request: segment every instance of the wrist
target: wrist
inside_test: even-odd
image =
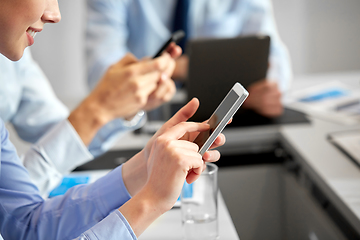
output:
[[[126,188],[131,196],[135,196],[143,187],[145,184],[147,180],[147,159],[145,159],[145,155],[143,150],[142,150],[129,160],[123,164],[122,171],[123,181],[125,185]]]
[[[130,225],[136,236],[139,237],[146,228],[154,221],[165,212],[161,211],[159,207],[159,203],[154,200],[146,191],[141,191],[141,192],[128,201],[119,208],[119,210],[126,219]]]
[[[145,186],[138,194],[138,197],[144,201],[144,207],[147,207],[148,214],[150,212],[152,212],[159,216],[163,214],[172,208],[173,204],[169,207],[168,207],[166,203],[165,205],[163,200],[157,195],[156,190],[153,189],[149,187]]]
[[[99,106],[93,103],[86,98],[74,111],[72,111],[68,118],[69,121],[77,132],[85,144],[88,145],[96,134],[98,130],[102,127],[108,122],[110,121],[110,118],[105,115]]]

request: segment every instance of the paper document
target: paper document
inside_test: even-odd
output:
[[[68,189],[74,186],[81,184],[85,184],[94,182],[98,179],[104,176],[109,172],[112,170],[93,170],[91,171],[76,171],[64,176],[62,181],[60,185],[50,192],[49,197],[50,198],[56,196],[65,194]]]
[[[337,81],[333,81],[317,85],[308,88],[292,91],[285,101],[286,107],[300,111],[314,117],[318,117],[323,119],[345,124],[356,124],[360,123],[360,85],[357,89]]]

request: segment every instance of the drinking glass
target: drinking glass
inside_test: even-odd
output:
[[[218,167],[212,163],[207,163],[205,170],[195,182],[191,184],[185,182],[181,194],[181,210],[183,234],[185,240],[210,240],[219,239],[218,222],[218,181],[217,183]]]

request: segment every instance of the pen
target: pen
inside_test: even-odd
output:
[[[340,110],[345,109],[343,108],[347,108],[354,105],[360,104],[360,100],[359,99],[351,101],[350,101],[339,105],[334,108],[339,111]]]

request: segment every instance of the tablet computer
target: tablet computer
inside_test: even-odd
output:
[[[328,140],[342,152],[353,161],[354,161],[357,166],[360,167],[360,129],[355,129],[353,130],[343,131],[331,133],[328,136]]]
[[[221,39],[202,39],[190,40],[187,44],[187,53],[189,57],[189,70],[188,81],[186,85],[189,100],[196,96],[200,101],[200,107],[191,120],[196,121],[203,121],[207,119],[216,108],[219,103],[237,81],[246,88],[251,84],[266,77],[269,61],[269,57],[270,37],[261,35]]]

